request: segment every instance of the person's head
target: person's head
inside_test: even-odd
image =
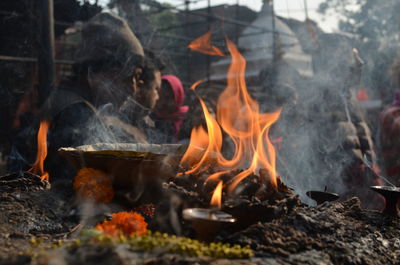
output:
[[[76,55],[78,74],[86,80],[89,86],[94,104],[99,105],[110,103],[120,106],[125,101],[127,97],[132,96],[140,103],[145,106],[150,108],[154,106],[157,99],[157,74],[149,59],[146,59],[144,51],[140,43],[129,27],[126,21],[119,17],[110,13],[101,13],[92,18],[82,30],[82,39],[81,44]]]
[[[162,78],[162,83],[161,88],[159,93],[160,97],[156,105],[155,110],[158,113],[164,115],[172,114],[178,112],[182,106],[184,102],[184,98],[185,96],[183,86],[180,80],[176,76],[170,75],[163,75]]]
[[[183,105],[184,103],[185,94],[182,83],[176,76],[170,75],[163,75],[162,78],[162,84],[160,92],[160,98],[156,105],[154,110],[159,119],[168,120],[172,122],[174,126],[174,135],[177,136],[180,130],[186,115],[190,107]]]
[[[136,100],[146,107],[152,109],[154,108],[159,98],[159,92],[161,88],[161,72],[165,66],[162,60],[156,57],[153,52],[146,50],[144,55],[146,56],[144,66],[142,70],[141,78],[142,82],[139,84],[139,88],[135,96]]]

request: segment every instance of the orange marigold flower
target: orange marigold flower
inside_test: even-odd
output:
[[[84,168],[79,171],[75,177],[73,185],[74,190],[80,197],[98,202],[107,203],[111,201],[114,195],[111,178],[105,172],[91,168]]]
[[[128,212],[124,211],[124,212],[113,213],[111,220],[107,220],[102,223],[97,225],[96,228],[101,231],[105,234],[111,236],[122,236],[120,235],[128,236],[132,235],[136,233],[141,235],[147,232],[147,224],[144,219],[144,217],[139,214],[135,212]]]

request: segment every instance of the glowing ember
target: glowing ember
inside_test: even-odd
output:
[[[232,61],[228,71],[227,80],[227,87],[221,94],[217,103],[217,118],[214,118],[209,112],[203,101],[199,98],[204,114],[207,126],[207,132],[201,127],[192,129],[191,137],[189,147],[181,161],[181,166],[190,168],[185,174],[198,174],[212,167],[216,173],[212,174],[206,181],[216,181],[223,175],[239,169],[244,169],[241,173],[237,174],[232,180],[227,189],[231,193],[243,179],[252,174],[257,174],[260,169],[266,169],[269,174],[263,174],[260,178],[263,183],[271,183],[274,189],[277,187],[276,173],[275,168],[275,150],[268,136],[270,127],[278,120],[281,110],[271,113],[259,113],[259,105],[248,93],[245,81],[245,75],[246,61],[231,41],[227,40],[228,49],[232,57]],[[222,130],[228,135],[234,144],[235,150],[231,158],[228,159],[222,155],[221,151],[223,139],[222,134]],[[197,81],[192,90],[200,83]],[[263,179],[266,175],[269,179]]]
[[[220,49],[216,47],[211,44],[211,36],[212,34],[211,29],[210,31],[198,38],[191,42],[188,46],[189,49],[203,53],[211,55],[220,56],[225,56],[225,55]]]
[[[116,236],[130,236],[136,233],[141,235],[147,232],[147,224],[144,219],[144,217],[139,214],[135,212],[128,212],[124,211],[126,212],[112,213],[112,220],[107,220],[102,223],[97,225],[95,229],[102,231],[104,234],[115,237]]]
[[[224,182],[220,181],[215,189],[213,193],[213,195],[211,199],[210,205],[219,209],[221,209],[222,193],[223,183]]]
[[[73,186],[74,191],[82,198],[88,199],[96,202],[100,202],[107,203],[111,201],[114,196],[114,193],[110,176],[103,172],[92,168],[82,168],[75,177],[74,181]]]
[[[47,156],[47,133],[50,126],[50,122],[48,121],[41,121],[40,124],[39,130],[37,136],[37,145],[38,143],[36,160],[35,162],[31,169],[27,170],[30,172],[41,176],[41,179],[44,180],[48,181],[49,179],[49,175],[48,173],[44,171],[44,161]]]

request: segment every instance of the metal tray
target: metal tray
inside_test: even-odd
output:
[[[140,184],[145,184],[156,179],[166,179],[177,173],[175,172],[185,148],[181,145],[173,144],[145,144],[105,143],[96,143],[98,144],[80,146],[75,148],[70,147],[58,149],[59,154],[77,171],[83,168],[92,168],[104,171],[112,177],[114,187],[127,189],[132,188],[136,188]]]

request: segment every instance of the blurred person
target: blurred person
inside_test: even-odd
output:
[[[316,102],[311,106],[313,111],[312,119],[316,119],[317,137],[313,141],[316,147],[316,160],[328,174],[325,184],[340,195],[342,201],[355,196],[359,197],[363,207],[370,208],[379,208],[381,204],[380,198],[371,191],[368,186],[377,185],[379,181],[376,176],[366,165],[366,161],[375,167],[376,165],[376,157],[374,143],[369,126],[365,118],[365,114],[357,98],[357,92],[361,84],[362,71],[364,64],[356,49],[346,49],[347,56],[343,55],[332,68],[331,66],[327,82],[320,87],[322,94],[322,102]]]
[[[163,61],[156,57],[154,53],[148,50],[145,50],[145,58],[143,70],[140,81],[143,85],[143,89],[140,89],[138,94],[129,95],[117,112],[111,114],[107,112],[107,108],[112,104],[106,104],[106,107],[103,107],[101,112],[107,115],[102,116],[103,120],[108,124],[112,126],[114,125],[136,138],[136,142],[147,143],[156,143],[160,137],[151,114],[159,98],[159,91],[161,88],[161,72],[165,66]]]
[[[383,161],[384,170],[387,176],[396,184],[394,185],[400,185],[400,136],[400,92],[396,92],[394,100],[392,104],[388,106],[381,112],[380,117],[380,145]]]
[[[292,84],[288,85],[279,80],[274,79],[277,75],[276,70],[272,67],[261,72],[261,78],[266,96],[265,105],[269,106],[268,112],[282,108],[281,116],[271,130],[271,138],[273,142],[279,140],[277,155],[277,171],[282,172],[284,180],[299,193],[303,200],[309,201],[305,194],[307,190],[323,190],[326,185],[329,191],[340,193],[342,200],[358,195],[365,207],[376,207],[377,203],[373,194],[369,192],[368,186],[376,184],[375,177],[366,170],[363,159],[367,159],[374,165],[376,158],[371,133],[355,95],[360,82],[362,64],[355,60],[351,63],[348,59],[353,58],[349,56],[340,58],[335,67],[329,66],[329,71],[322,71],[312,79],[308,86],[296,87]]]
[[[373,172],[366,165],[366,160],[374,167],[376,167],[376,156],[374,143],[369,126],[365,118],[365,113],[357,99],[357,92],[361,85],[361,79],[364,63],[356,49],[346,49],[345,52],[349,55],[339,59],[336,64],[330,70],[328,82],[332,84],[322,88],[322,92],[323,106],[317,106],[321,103],[316,103],[313,107],[316,112],[313,116],[320,116],[325,119],[317,122],[319,138],[314,141],[317,147],[317,154],[321,163],[327,171],[331,175],[326,183],[328,187],[334,187],[341,197],[341,200],[345,200],[355,196],[359,197],[363,207],[370,208],[379,208],[381,204],[380,198],[371,191],[368,186],[379,184],[379,180]]]
[[[177,142],[179,134],[185,119],[185,116],[189,109],[189,107],[184,105],[185,96],[185,92],[182,84],[180,80],[176,76],[170,75],[165,75],[161,77],[162,83],[160,91],[160,97],[155,107],[153,115],[154,117],[156,127],[160,132],[163,136],[163,142],[168,143]]]
[[[400,185],[400,111],[400,91],[397,91],[394,96],[393,102],[382,111],[379,118],[380,122],[379,135],[380,145],[380,149],[382,156],[382,162],[386,176],[396,185]],[[390,73],[393,87],[397,87],[398,90],[400,86],[400,61],[398,58],[392,65],[390,69]]]
[[[48,135],[48,155],[44,166],[49,172],[51,177],[58,177],[62,178],[74,172],[65,165],[65,161],[57,155],[57,150],[61,147],[73,147],[85,144],[93,144],[99,142],[148,142],[143,127],[153,125],[147,118],[151,110],[155,105],[158,98],[158,90],[161,83],[160,74],[153,61],[145,56],[143,48],[125,20],[111,13],[101,13],[89,20],[82,30],[82,39],[76,55],[76,64],[74,65],[75,77],[60,84],[58,88],[54,90],[40,110],[40,120],[48,120],[51,124]],[[36,146],[36,137],[37,129],[31,128],[32,138],[26,139],[16,138],[12,159],[16,160],[10,162],[12,170],[23,170],[31,167],[26,161],[34,161]],[[38,128],[38,121],[34,127]]]

